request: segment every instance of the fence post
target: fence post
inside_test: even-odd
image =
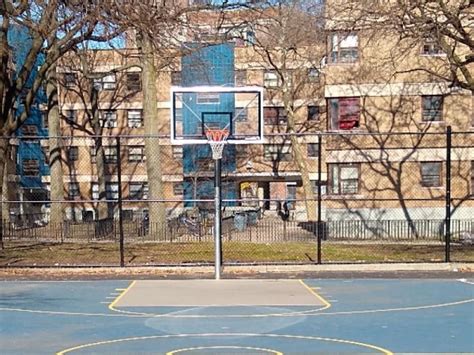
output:
[[[450,250],[451,228],[451,160],[452,138],[452,127],[447,125],[446,138],[446,198],[445,203],[446,207],[445,224],[445,262],[450,262]]]
[[[123,224],[122,201],[122,190],[121,167],[121,152],[120,137],[116,136],[116,148],[117,170],[118,194],[118,199],[119,225],[119,232],[120,254],[120,266],[124,268],[124,235]]]
[[[317,263],[320,264],[322,263],[322,248],[321,244],[322,240],[322,210],[321,212],[322,204],[321,189],[322,171],[321,173],[322,165],[322,136],[321,133],[318,137],[318,174],[317,197],[317,254]]]

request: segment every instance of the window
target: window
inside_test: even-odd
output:
[[[287,122],[287,114],[286,110],[282,107],[264,107],[264,118],[265,124],[271,125],[275,125],[286,124]]]
[[[308,106],[307,109],[307,120],[310,121],[318,121],[320,118],[320,107],[318,106]]]
[[[24,159],[22,163],[23,171],[23,175],[32,177],[35,176],[39,176],[39,160],[33,159]]]
[[[66,88],[70,88],[75,86],[77,81],[77,73],[64,73],[64,77],[63,75],[64,81],[64,85]]]
[[[93,222],[94,220],[94,211],[92,210],[82,210],[82,221],[85,222]]]
[[[286,186],[286,201],[285,201],[287,209],[294,210],[296,206],[296,202],[297,184],[295,183],[287,183]],[[285,204],[283,207],[285,211]]]
[[[172,149],[172,155],[174,159],[176,159],[181,160],[183,157],[183,147],[181,146],[173,146]]]
[[[182,196],[184,193],[184,188],[183,183],[179,182],[181,183],[174,183],[173,187],[173,191],[174,195],[178,196]]]
[[[109,200],[114,200],[118,199],[119,195],[119,188],[118,183],[112,183],[108,182],[110,183],[106,183],[106,199]]]
[[[265,71],[263,81],[264,79],[264,87],[269,88],[275,88],[279,86],[280,82],[278,75],[276,71]]]
[[[307,77],[309,82],[311,82],[316,83],[320,81],[320,71],[316,68],[310,68],[309,70],[308,68]]]
[[[252,30],[247,30],[245,34],[246,46],[250,46],[255,44],[256,43],[256,39],[255,32]]]
[[[317,158],[319,155],[319,147],[318,143],[308,143],[307,146],[307,156],[310,158]]]
[[[131,162],[141,162],[145,160],[144,151],[144,147],[142,146],[131,146],[129,147],[128,148],[128,161]]]
[[[441,186],[441,178],[442,162],[424,162],[420,164],[421,170],[421,185],[424,187],[437,187]]]
[[[105,110],[100,112],[101,120],[101,127],[108,128],[113,128],[117,127],[117,114],[115,110]]]
[[[422,120],[430,122],[431,121],[442,121],[443,105],[443,96],[439,95],[433,95],[431,96],[422,96]]]
[[[318,181],[316,180],[311,180],[312,188],[313,192],[315,195],[316,197],[318,194]],[[321,195],[326,195],[327,193],[327,186],[325,181],[321,181]]]
[[[358,35],[354,33],[334,33],[331,34],[328,42],[330,47],[329,50],[330,54],[329,57],[331,63],[353,63],[357,62],[359,54],[358,45]]]
[[[208,92],[208,93],[201,92],[196,94],[196,103],[199,104],[219,104],[220,102],[220,97],[219,93]]]
[[[133,72],[129,73],[126,73],[126,87],[128,91],[134,91],[132,92],[141,91],[141,77],[139,72]]]
[[[245,107],[237,107],[235,110],[234,117],[234,121],[240,122],[247,121],[248,119],[248,109]]]
[[[255,44],[255,33],[252,29],[245,26],[235,27],[237,26],[223,26],[219,28],[218,34],[218,38],[223,41],[227,41],[235,43],[235,46],[238,47],[250,46]]]
[[[265,160],[274,161],[292,161],[291,146],[289,145],[279,145],[273,144],[275,145],[265,145],[264,148],[264,158]]]
[[[104,153],[105,163],[109,163],[107,164],[113,163],[117,163],[117,147],[115,146],[104,146]]]
[[[74,198],[80,196],[80,192],[79,183],[75,182],[70,182],[68,186],[68,197],[70,198]]]
[[[148,199],[148,184],[145,182],[130,182],[129,185],[129,199],[136,200],[141,200]]]
[[[76,120],[76,111],[71,109],[64,111],[64,116],[67,122],[75,122]]]
[[[217,39],[217,35],[210,30],[211,29],[207,30],[203,28],[198,32],[195,32],[194,35],[194,40],[198,42],[215,42]]]
[[[142,127],[143,123],[142,110],[128,110],[127,113],[127,117],[128,127],[133,128],[137,128]]]
[[[92,183],[91,186],[91,196],[93,200],[98,200],[99,198],[99,184],[97,183]]]
[[[115,74],[110,74],[104,76],[100,78],[93,79],[93,84],[95,89],[99,91],[104,90],[115,90],[116,88],[116,78]]]
[[[180,86],[182,83],[182,76],[180,71],[175,71],[171,72],[171,85],[176,86]]]
[[[97,154],[97,150],[95,146],[91,146],[90,149],[91,163],[96,163]]]
[[[359,98],[355,97],[351,97],[349,98],[339,98],[329,99],[328,103],[329,105],[329,110],[331,129],[348,130],[359,127],[360,119],[360,102]]]
[[[331,193],[334,194],[357,194],[359,189],[359,165],[355,164],[329,164],[329,173]]]
[[[37,140],[34,138],[38,136],[38,127],[35,125],[25,124],[27,125],[23,125],[21,130],[22,134],[22,136],[27,137],[23,140],[26,142],[27,141],[33,141]]]
[[[247,71],[245,70],[236,70],[235,73],[235,85],[238,86],[243,86],[247,84]]]
[[[426,37],[423,41],[423,43],[421,51],[422,55],[438,55],[443,54],[443,52],[439,44],[434,38]]]
[[[67,149],[67,157],[68,161],[77,161],[79,156],[78,147],[76,146],[72,146]]]

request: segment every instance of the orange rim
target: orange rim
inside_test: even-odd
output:
[[[207,137],[209,141],[213,141],[217,142],[226,140],[229,134],[229,131],[226,129],[209,129],[207,130],[206,131],[206,137]]]

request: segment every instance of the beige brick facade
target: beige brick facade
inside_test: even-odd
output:
[[[334,23],[327,23],[327,41],[303,49],[321,56],[321,76],[315,82],[309,81],[293,96],[297,131],[304,133],[299,139],[303,145],[311,180],[317,182],[317,156],[308,157],[307,145],[318,143],[318,134],[323,133],[322,170],[325,212],[326,219],[369,214],[375,210],[373,218],[403,218],[403,209],[425,209],[424,219],[432,213],[433,218],[440,218],[444,207],[446,162],[445,133],[447,126],[452,126],[453,132],[471,132],[471,134],[452,136],[455,147],[453,151],[453,198],[466,201],[458,213],[467,216],[474,206],[471,195],[474,154],[473,96],[471,92],[453,87],[448,83],[417,69],[425,67],[438,68],[441,72],[448,69],[444,55],[426,55],[421,52],[422,43],[400,42],[395,33],[359,29],[347,31]],[[105,72],[127,66],[125,70],[116,72],[113,89],[100,91],[98,99],[100,112],[113,111],[116,115],[109,127],[102,128],[100,133],[114,144],[116,135],[139,136],[144,134],[143,123],[131,123],[129,112],[136,114],[142,109],[142,95],[140,90],[127,90],[127,74],[139,73],[139,69],[130,65],[139,60],[132,54],[120,55],[113,51],[94,52],[95,72]],[[290,187],[296,185],[296,199],[304,199],[300,171],[293,159],[279,161],[277,164],[267,159],[268,147],[247,145],[237,148],[237,169],[225,177],[239,186],[242,182],[257,184],[260,198],[280,200],[288,200]],[[72,140],[68,146],[78,146],[78,159],[65,170],[65,180],[72,176],[78,181],[82,199],[91,197],[91,184],[96,181],[96,166],[91,161],[90,151],[93,141],[86,136],[91,132],[90,119],[86,112],[90,107],[90,91],[74,65],[60,66],[61,73],[77,73],[77,83],[61,89],[61,108],[65,117],[70,109],[76,112],[74,125],[63,119],[63,134],[84,137]],[[183,205],[175,201],[183,198],[176,187],[184,180],[181,148],[170,146],[170,89],[173,73],[179,70],[179,59],[172,65],[160,70],[157,77],[159,130],[163,136],[160,141],[164,171],[164,199],[173,201],[166,204],[170,211]],[[271,67],[252,46],[235,48],[235,70],[240,71],[246,85],[265,86],[264,75]],[[144,137],[121,138],[123,194],[129,197],[128,182],[147,182],[144,158],[138,161],[129,161],[130,148],[144,147]],[[287,133],[285,125],[265,125],[267,145],[276,144],[281,146],[289,140],[280,134]],[[357,180],[350,193],[335,193],[335,171],[339,174],[358,175],[347,178]],[[438,169],[439,184],[429,187],[423,187],[422,163],[440,162],[425,169]],[[273,107],[283,106],[282,90],[266,88],[264,106]],[[339,42],[342,37],[353,45],[349,59],[339,60],[343,55],[329,46],[337,38]],[[291,72],[296,86],[301,75],[307,75],[310,65],[295,62]],[[425,101],[438,99],[442,101],[441,112],[427,112]],[[298,218],[305,219],[305,204],[298,200],[296,207]],[[310,107],[318,107],[319,116],[314,120],[308,120]],[[133,204],[133,208],[146,209],[147,201]],[[337,165],[353,166],[357,168],[337,171]],[[114,165],[110,164],[110,181],[114,181]],[[204,169],[203,174],[212,177],[212,170]],[[327,133],[341,133],[346,137],[332,136]],[[437,115],[434,120],[426,119],[427,115]],[[388,135],[409,132],[413,135]],[[379,137],[380,132],[385,133],[386,139]],[[346,124],[341,121],[344,117],[349,118]],[[351,115],[343,110],[352,110]],[[333,2],[329,2],[329,13]]]

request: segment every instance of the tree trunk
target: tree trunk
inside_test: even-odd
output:
[[[162,173],[160,147],[158,137],[160,125],[158,121],[157,102],[156,73],[156,69],[154,61],[154,55],[151,41],[147,34],[141,33],[141,40],[142,54],[141,59],[142,71],[143,93],[143,107],[145,136],[145,148],[146,162],[150,200],[159,199],[163,199]],[[166,205],[162,202],[149,202],[149,212],[150,232],[154,232],[160,240],[164,237],[163,233],[166,222]]]
[[[1,178],[0,185],[0,196],[3,196],[3,188],[5,176],[5,172],[6,166],[8,146],[9,142],[7,137],[2,137],[0,140],[0,180]],[[0,224],[0,250],[4,248],[3,229],[3,220]],[[1,207],[3,212],[3,204],[0,204],[0,209]],[[4,214],[2,212],[0,215]]]
[[[298,141],[298,137],[294,135],[291,135],[290,138],[292,145],[292,151],[294,159],[298,166],[301,176],[306,208],[307,220],[310,221],[317,221],[317,202],[314,196],[313,187],[311,183],[307,162],[302,151],[302,144]]]
[[[317,202],[315,198],[309,174],[308,163],[303,153],[303,144],[300,143],[296,135],[294,111],[291,105],[293,101],[292,99],[287,97],[288,92],[284,92],[284,106],[287,113],[288,124],[287,128],[290,135],[290,140],[292,144],[292,153],[301,175],[303,189],[305,201],[307,220],[310,221],[317,221]]]
[[[47,93],[48,112],[47,113],[49,136],[49,145],[50,185],[50,197],[52,201],[59,201],[51,203],[50,218],[50,225],[54,227],[62,223],[64,206],[61,202],[64,198],[64,185],[62,159],[62,146],[60,126],[60,116],[58,100],[58,91],[57,84],[56,65],[53,65],[48,72],[46,89]]]
[[[99,201],[96,209],[97,213],[97,219],[101,220],[113,217],[113,202],[107,202],[106,184],[107,176],[109,173],[105,160],[105,155],[102,136],[102,128],[100,122],[100,115],[98,103],[98,92],[91,81],[90,94],[91,92],[91,108],[92,124],[94,135],[94,142],[96,154],[96,171],[98,182]]]
[[[9,204],[10,198],[10,188],[8,178],[11,172],[11,169],[15,167],[14,162],[11,158],[11,150],[12,148],[10,144],[8,144],[7,155],[6,154],[4,173],[3,179],[2,206],[1,212],[2,214],[2,219],[4,223],[10,223],[10,208]]]

